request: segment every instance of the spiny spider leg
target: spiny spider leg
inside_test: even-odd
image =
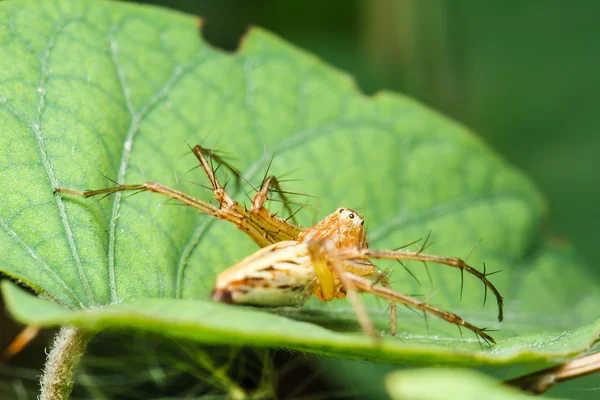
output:
[[[395,301],[391,299],[387,299],[388,301],[390,312],[390,332],[392,336],[396,335],[397,316],[396,315],[397,310]],[[386,288],[391,288],[391,283],[386,273],[379,270],[377,270],[368,278],[374,278],[374,284],[379,284]]]
[[[469,329],[488,342],[495,343],[495,340],[485,332],[486,328],[479,328],[471,324],[455,314],[432,306],[424,302],[394,291],[388,288],[379,285],[375,285],[369,280],[363,277],[358,276],[349,272],[344,272],[345,278],[352,283],[354,287],[363,292],[366,292],[413,307],[437,316],[449,322]]]
[[[289,199],[285,191],[283,191],[278,180],[275,176],[270,176],[262,182],[259,192],[254,196],[252,208],[255,209],[262,207],[265,202],[269,200],[268,195],[269,192],[274,192],[278,193],[281,198],[284,207],[288,215],[291,216],[292,223],[296,223],[295,214],[291,208]]]
[[[360,288],[354,288],[352,282],[346,279],[344,272],[371,279],[385,287],[390,287],[390,281],[386,274],[379,270],[370,260],[350,260],[340,261],[337,256],[336,242],[330,238],[323,240],[308,240],[307,244],[317,277],[317,283],[313,290],[313,295],[321,301],[329,301],[335,298],[343,298],[348,296],[356,312],[363,330],[367,333],[374,332],[373,326],[364,308],[354,292],[361,292]],[[388,298],[390,309],[390,331],[391,335],[396,335],[396,303]],[[356,222],[362,228],[362,220]],[[332,216],[339,215],[336,211]]]
[[[194,198],[184,193],[161,184],[153,182],[148,182],[141,184],[117,185],[117,186],[93,190],[80,191],[63,188],[55,188],[54,192],[59,193],[75,195],[86,198],[104,194],[109,195],[119,192],[130,191],[149,191],[161,194],[180,201],[186,204],[198,209],[207,214],[214,216],[218,218],[222,218],[220,210],[211,204]]]
[[[373,263],[368,260],[355,260],[340,262],[340,260],[335,260],[337,261],[332,263],[334,269],[337,264],[343,265],[343,271],[352,273],[352,274],[373,280],[372,284],[380,284],[381,286],[389,288],[391,285],[387,274],[379,270]],[[390,309],[390,332],[394,337],[396,334],[396,304],[392,299],[387,299]],[[339,277],[336,281],[337,292],[341,294],[339,297],[344,297],[345,292],[347,292],[348,281],[344,282],[343,274],[340,274],[336,271],[332,271]],[[358,292],[362,292],[357,287]]]
[[[486,278],[490,274],[485,274],[470,266],[463,260],[458,258],[438,256],[425,254],[418,252],[397,251],[389,250],[371,250],[367,248],[358,249],[356,248],[350,248],[342,251],[338,256],[340,260],[379,259],[403,260],[429,262],[446,265],[463,270],[477,277],[488,288],[495,294],[498,306],[498,320],[503,321],[503,299],[497,288]]]
[[[149,191],[163,195],[182,202],[214,217],[231,222],[248,235],[261,248],[280,241],[297,239],[303,228],[290,223],[268,211],[264,207],[259,210],[253,210],[249,211],[232,199],[216,177],[215,171],[205,155],[208,151],[197,145],[192,150],[200,162],[202,168],[208,178],[215,198],[219,203],[218,207],[161,184],[153,182],[148,182],[141,184],[116,184],[118,186],[94,190],[80,191],[56,187],[55,192],[80,196],[85,198],[100,195],[110,195],[114,193],[128,191]],[[236,170],[229,166],[231,170]]]
[[[335,277],[337,277],[342,285],[349,300],[358,317],[360,325],[365,333],[371,337],[378,338],[375,329],[362,303],[357,295],[357,291],[351,281],[347,279],[344,273],[344,269],[339,262],[323,255],[323,247],[321,242],[311,241],[307,245],[313,267],[317,275],[318,283],[315,289],[318,289],[321,300],[326,301],[333,300],[339,292],[337,286]]]
[[[192,151],[199,161],[213,189],[213,195],[222,208],[232,208],[236,203],[225,190],[219,181],[216,177],[215,171],[211,163],[207,160],[206,156],[210,156],[210,152],[199,145],[192,147]]]
[[[206,157],[211,153],[198,144],[192,148],[192,151],[199,161],[212,186],[215,199],[220,203],[222,207],[228,207],[237,209],[240,213],[252,215],[252,219],[260,225],[264,232],[264,240],[269,244],[285,240],[295,240],[303,229],[272,213],[264,207],[264,203],[268,200],[268,196],[274,177],[264,179],[252,202],[252,207],[250,211],[241,206],[230,197],[221,185],[218,180],[211,165]],[[228,165],[229,169],[241,176],[240,172]],[[270,162],[265,175],[268,175],[268,170],[271,164]]]
[[[359,319],[361,325],[367,334],[371,331],[372,324],[361,303],[351,297],[356,291],[370,293],[386,299],[390,302],[397,302],[423,311],[425,316],[428,312],[451,323],[465,327],[471,330],[486,341],[495,343],[493,338],[485,333],[486,329],[476,327],[455,314],[429,305],[426,300],[422,301],[395,291],[388,287],[387,278],[383,278],[387,283],[381,285],[374,283],[372,279],[381,280],[382,273],[377,273],[376,267],[361,264],[361,257],[348,257],[353,250],[355,255],[364,249],[342,249],[336,248],[335,243],[330,240],[307,242],[312,264],[316,274],[316,280],[313,293],[319,300],[329,301],[336,297],[342,297],[347,294]],[[395,314],[390,319],[390,331],[395,333]],[[345,290],[338,291],[335,287],[341,284]],[[334,296],[335,292],[342,295]]]

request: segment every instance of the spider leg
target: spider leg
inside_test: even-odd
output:
[[[424,254],[420,252],[397,251],[391,250],[371,250],[367,248],[359,249],[345,249],[337,256],[342,260],[351,260],[380,259],[407,260],[413,261],[430,262],[450,266],[469,273],[477,277],[485,286],[493,292],[496,298],[498,306],[498,320],[503,321],[503,298],[498,290],[487,278],[490,274],[481,272],[470,266],[462,259],[451,257],[446,257]]]
[[[374,279],[374,284],[378,284],[386,288],[390,288],[391,284],[387,274],[379,270],[374,271],[369,277]],[[396,313],[396,302],[390,299],[385,299],[388,301],[390,313],[390,332],[392,336],[396,335],[397,322]]]
[[[213,159],[219,163],[219,165],[224,165],[231,170],[237,171],[227,164],[223,164],[221,158],[215,158],[215,155],[211,155],[213,151],[206,149],[199,145],[195,145],[192,149],[192,151],[197,158],[212,187],[214,197],[221,206],[225,208],[232,208],[237,204],[226,191],[219,181],[216,176],[216,170],[212,163]]]
[[[288,222],[284,219],[272,213],[262,206],[268,199],[268,194],[272,185],[277,182],[275,177],[265,178],[259,190],[250,185],[257,193],[252,201],[252,206],[250,211],[233,200],[221,184],[216,176],[213,166],[210,161],[213,159],[223,165],[238,176],[243,178],[241,174],[234,168],[228,164],[222,164],[222,159],[217,159],[212,155],[212,151],[204,148],[198,144],[192,148],[192,151],[199,161],[208,179],[211,184],[214,196],[223,209],[229,210],[235,214],[240,215],[258,225],[263,233],[261,238],[255,237],[251,238],[262,247],[276,242],[288,240],[296,240],[303,228]],[[268,168],[265,174],[265,177],[268,173]]]
[[[121,184],[111,187],[93,190],[80,191],[63,188],[55,188],[54,192],[79,196],[86,198],[101,195],[107,196],[118,192],[133,191],[141,192],[145,191],[149,191],[166,196],[198,209],[204,213],[222,219],[229,220],[219,209],[211,204],[195,198],[184,193],[156,182],[147,182],[142,184],[128,184],[130,185]]]
[[[268,197],[269,193],[277,193],[279,196],[288,215],[286,220],[291,219],[293,223],[297,223],[295,217],[298,211],[294,212],[291,207],[292,204],[299,205],[302,210],[308,203],[299,203],[291,201],[290,202],[289,195],[299,195],[313,197],[312,196],[301,193],[285,191],[282,189],[280,181],[274,176],[270,176],[263,181],[259,190],[254,197],[252,203],[252,209],[257,210],[261,209],[266,201],[274,199]]]
[[[354,287],[361,291],[371,293],[381,297],[413,307],[437,316],[453,324],[464,327],[472,331],[487,342],[495,343],[494,339],[485,332],[486,328],[479,328],[471,324],[455,314],[432,306],[424,302],[403,294],[394,291],[389,288],[384,287],[380,285],[376,285],[372,282],[364,277],[359,276],[347,271],[343,271],[342,276],[348,281],[352,283]]]
[[[108,196],[115,193],[128,191],[137,192],[149,191],[163,195],[193,207],[208,215],[233,223],[239,229],[245,233],[260,247],[264,247],[280,241],[297,239],[303,228],[292,224],[263,208],[257,213],[250,211],[232,199],[216,176],[216,169],[222,165],[237,173],[235,169],[228,164],[223,163],[222,159],[211,150],[205,149],[199,145],[192,147],[192,151],[197,158],[210,183],[210,188],[213,192],[214,197],[220,205],[216,206],[159,183],[149,182],[138,184],[116,184],[116,186],[94,190],[81,191],[63,188],[56,188],[53,192],[79,196],[86,198],[101,195]],[[213,159],[219,163],[215,169],[212,163]]]
[[[347,296],[358,318],[360,324],[364,332],[377,340],[378,337],[372,322],[368,315],[364,306],[358,297],[356,288],[352,281],[347,278],[343,263],[335,259],[335,253],[330,251],[327,245],[330,242],[316,241],[310,241],[307,245],[313,266],[316,272],[318,281],[315,296],[323,301],[329,301],[337,297],[344,297],[344,292]],[[337,291],[335,282],[336,276],[344,287],[344,291]]]
[[[353,273],[353,274],[371,279],[377,284],[377,283],[384,287],[390,288],[390,282],[387,274],[377,269],[377,268],[373,263],[368,260],[355,260],[351,262],[346,262],[342,264],[344,270]],[[389,304],[390,312],[390,332],[392,336],[396,336],[396,304],[393,300],[387,299]],[[341,283],[341,279],[337,281]]]

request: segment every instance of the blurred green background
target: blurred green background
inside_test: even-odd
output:
[[[600,36],[598,32],[600,2],[568,2],[559,0],[486,2],[474,0],[422,1],[401,0],[273,1],[162,0],[138,2],[157,4],[205,17],[203,36],[216,46],[233,52],[249,25],[258,25],[273,32],[354,76],[360,89],[369,94],[385,89],[400,92],[416,98],[471,128],[499,153],[531,177],[548,199],[547,234],[571,242],[588,265],[590,274],[600,277],[600,252],[596,252],[596,221],[600,221],[600,135],[596,121],[600,106]],[[321,393],[331,387],[340,396],[345,388],[362,397],[373,390],[381,389],[380,376],[389,366],[372,367],[367,364],[306,359],[298,379],[279,384],[307,387],[297,393]],[[551,394],[573,398],[596,398],[600,379],[592,377],[553,390]],[[39,350],[45,343],[43,339],[13,362],[17,365],[32,365],[40,360]],[[5,344],[17,330],[2,329],[1,345]],[[511,375],[508,371],[492,371],[499,377]]]

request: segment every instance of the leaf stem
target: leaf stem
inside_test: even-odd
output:
[[[506,381],[505,384],[517,387],[527,392],[534,394],[542,394],[558,383],[583,376],[600,371],[600,351],[568,362],[557,366]]]
[[[73,388],[75,373],[80,360],[91,337],[92,336],[80,329],[68,326],[63,326],[55,337],[54,342],[47,358],[40,384],[41,386],[39,400],[67,400]]]

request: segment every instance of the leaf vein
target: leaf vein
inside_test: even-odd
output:
[[[125,139],[121,156],[117,181],[121,184],[125,181],[125,177],[128,168],[133,147],[133,141],[142,121],[154,107],[164,99],[186,73],[201,60],[200,56],[197,56],[184,66],[176,65],[171,75],[163,86],[151,96],[149,100],[141,107],[140,111],[136,111],[135,107],[131,98],[131,91],[128,86],[125,71],[118,58],[118,44],[116,38],[116,33],[120,26],[119,24],[114,24],[110,29],[108,35],[108,40],[110,49],[111,61],[116,71],[127,108],[131,116],[130,124]],[[115,256],[116,227],[123,193],[119,192],[114,195],[112,213],[109,226],[109,240],[108,261],[111,296],[112,302],[118,302],[119,298],[116,285]]]
[[[54,279],[70,296],[81,308],[85,308],[85,306],[79,298],[60,276],[30,247],[20,238],[18,234],[14,231],[0,218],[0,225],[5,233],[24,250],[35,260],[39,263],[45,271],[51,275]]]
[[[215,220],[211,217],[206,219],[201,225],[196,228],[193,234],[190,238],[186,244],[182,253],[180,259],[177,269],[176,282],[176,298],[181,298],[183,293],[183,279],[185,267],[188,265],[188,260],[194,249],[199,242],[207,231],[210,226]]]
[[[43,134],[41,128],[41,123],[46,103],[45,98],[46,92],[45,85],[50,73],[48,66],[49,60],[55,47],[57,37],[68,23],[73,21],[61,21],[55,28],[47,42],[46,47],[41,60],[41,71],[40,78],[37,90],[39,94],[36,119],[35,123],[29,126],[33,129],[35,134],[43,164],[53,188],[59,187],[58,181],[53,171],[52,166],[45,148]],[[55,200],[58,207],[60,216],[76,266],[80,280],[82,283],[87,296],[91,304],[95,306],[95,300],[78,251],[68,217],[61,196],[55,196]]]

